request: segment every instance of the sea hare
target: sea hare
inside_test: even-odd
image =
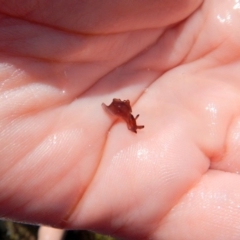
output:
[[[141,129],[145,127],[142,125],[137,125],[136,120],[139,116],[139,114],[135,117],[130,113],[132,113],[132,109],[130,105],[130,101],[128,100],[122,100],[114,98],[111,104],[108,107],[106,104],[102,103],[102,106],[109,112],[123,119],[127,124],[128,129],[136,133],[137,133],[137,129]]]

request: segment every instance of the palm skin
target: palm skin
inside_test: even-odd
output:
[[[48,224],[57,227],[76,229],[88,229],[129,239],[239,239],[240,192],[239,187],[240,104],[239,61],[240,57],[239,4],[235,1],[187,1],[160,1],[100,1],[43,1],[0,1],[2,19],[0,42],[1,57],[0,80],[0,133],[1,158],[0,179],[0,216],[26,222]],[[101,103],[110,104],[113,98],[130,99],[134,116],[140,114],[137,124],[146,126],[136,134],[130,132],[123,121],[113,119],[102,110]]]

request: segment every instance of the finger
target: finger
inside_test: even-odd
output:
[[[40,226],[38,233],[38,240],[62,240],[64,235],[64,230],[45,226]]]

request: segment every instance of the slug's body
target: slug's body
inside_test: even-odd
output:
[[[120,117],[127,123],[128,129],[136,133],[137,133],[137,129],[141,129],[145,127],[142,125],[138,126],[136,122],[136,120],[139,116],[139,114],[135,117],[130,113],[132,113],[132,109],[130,105],[130,101],[128,100],[122,100],[114,98],[111,104],[108,106],[105,104],[104,103],[102,104],[105,109],[111,113],[119,117]]]

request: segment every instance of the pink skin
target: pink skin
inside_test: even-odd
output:
[[[240,53],[240,17],[239,4],[234,0],[216,0],[196,1],[188,0],[130,1],[100,1],[41,1],[36,5],[29,1],[0,1],[1,17],[0,54],[0,147],[0,216],[22,221],[75,229],[89,229],[128,239],[205,239],[240,239],[240,160],[240,79],[239,75]],[[99,105],[116,97],[130,100],[135,113],[140,113],[145,128],[136,135],[126,130],[125,122],[119,120],[115,125]]]

